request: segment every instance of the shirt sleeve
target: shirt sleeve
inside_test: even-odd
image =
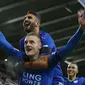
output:
[[[77,45],[81,39],[84,32],[85,31],[79,28],[81,27],[79,27],[75,34],[71,37],[65,46],[57,51],[57,53],[61,58],[61,59],[68,55],[68,54],[72,52],[72,51]]]
[[[72,50],[76,47],[82,36],[84,32],[84,30],[82,30],[79,28],[76,33],[72,36],[65,46],[57,51],[55,54],[50,57],[49,62],[51,64],[49,64],[51,67],[54,66],[61,60],[70,53],[71,53]]]
[[[52,38],[49,34],[43,31],[40,31],[41,40],[43,47],[44,45],[48,45],[48,46],[51,50],[51,54],[55,53],[57,49],[56,50],[56,46],[53,39]]]
[[[24,53],[15,48],[7,41],[5,37],[2,33],[1,31],[0,34],[0,46],[8,55],[9,56],[15,56],[16,58],[21,60],[22,58],[22,56]]]
[[[83,85],[85,85],[85,77],[83,77],[82,81],[83,79]]]
[[[20,39],[19,43],[20,47],[20,50],[24,52],[25,50],[24,49],[24,45],[25,35],[24,37]]]

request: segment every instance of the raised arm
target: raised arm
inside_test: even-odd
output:
[[[83,34],[84,30],[82,30],[79,26],[79,29],[77,31],[71,38],[64,47],[58,50],[58,55],[63,58],[64,57],[68,55],[68,54],[72,52],[72,50],[76,47],[80,40]]]
[[[61,59],[70,53],[77,45],[82,37],[83,34],[85,29],[85,11],[84,9],[84,13],[81,17],[81,13],[79,11],[78,14],[78,21],[80,26],[77,31],[67,43],[65,46],[58,51],[58,55],[62,58]]]
[[[77,45],[82,37],[83,34],[85,29],[85,11],[84,9],[84,14],[81,16],[80,12],[78,12],[78,21],[80,26],[77,31],[71,38],[64,47],[58,50],[55,54],[50,57],[50,66],[54,66],[61,60],[65,57],[70,53],[72,52],[72,51]]]
[[[21,52],[15,48],[7,41],[5,37],[2,33],[1,31],[0,34],[0,46],[8,55],[9,56],[15,56],[16,58],[21,60],[22,57],[21,57],[23,54],[23,52]]]

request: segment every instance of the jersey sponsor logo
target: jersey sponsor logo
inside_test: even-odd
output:
[[[22,76],[22,82],[32,85],[41,85],[41,81],[42,79],[41,75],[39,75],[28,73],[24,72]]]

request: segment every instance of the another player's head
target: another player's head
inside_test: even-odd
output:
[[[39,58],[40,50],[42,46],[41,43],[40,37],[34,33],[29,33],[26,37],[24,43],[24,47],[26,55],[29,56],[29,60],[35,60]]]
[[[41,19],[39,14],[33,11],[29,11],[24,18],[23,25],[25,31],[29,33],[30,32],[34,32],[32,31],[36,32],[34,31],[39,30],[40,24]]]
[[[73,62],[72,61],[69,65],[68,63],[67,70],[68,77],[76,77],[76,76],[78,72],[78,67],[77,63]]]

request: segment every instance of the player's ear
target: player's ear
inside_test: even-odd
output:
[[[41,49],[42,47],[42,45],[41,40],[38,44],[38,48]]]
[[[40,21],[38,21],[36,22],[37,26],[40,26]]]
[[[77,74],[78,72],[78,67],[77,65],[76,72]]]
[[[39,47],[40,50],[42,48],[42,44],[40,42]]]
[[[78,74],[78,70],[77,68],[77,72]]]

